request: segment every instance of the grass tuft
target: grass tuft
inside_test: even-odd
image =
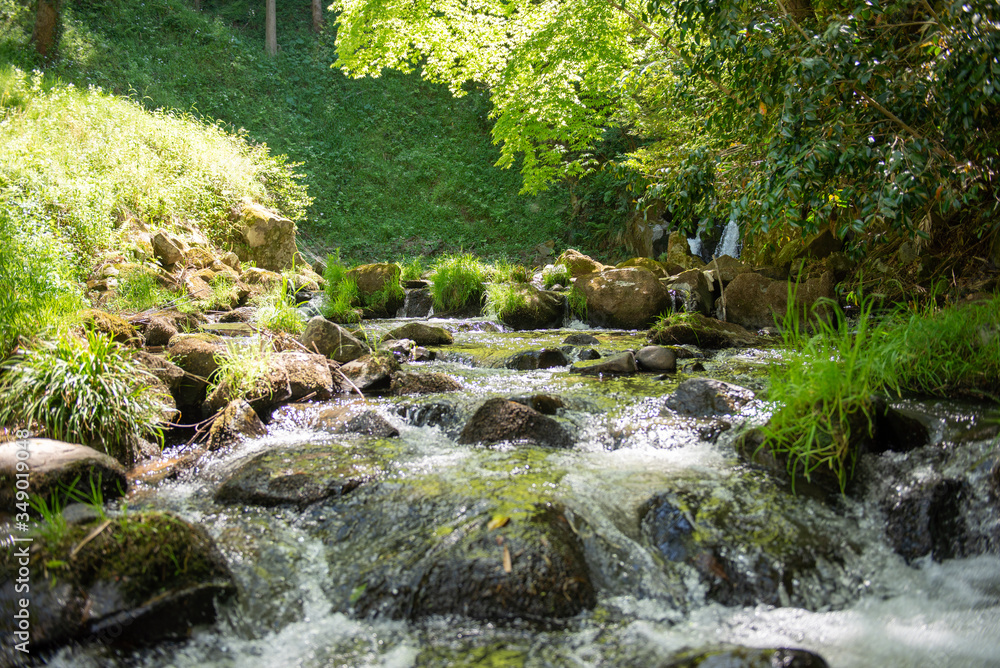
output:
[[[133,441],[135,437],[162,439],[160,423],[162,403],[142,382],[151,375],[128,352],[109,338],[93,331],[87,331],[85,342],[69,335],[62,336],[54,343],[43,343],[7,364],[0,379],[0,423],[33,425],[49,437],[59,440],[86,444],[104,451],[127,466],[134,461]]]
[[[490,283],[486,285],[484,309],[489,317],[502,320],[504,316],[514,313],[528,306],[528,300],[522,287],[524,283]]]
[[[469,253],[457,255],[447,255],[436,261],[433,268],[434,274],[431,290],[435,310],[439,312],[448,312],[459,311],[482,299],[490,269],[478,259]]]

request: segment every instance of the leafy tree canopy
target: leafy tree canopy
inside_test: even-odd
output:
[[[690,229],[699,222],[739,218],[758,231],[789,224],[811,232],[834,221],[839,234],[889,228],[912,235],[929,231],[933,219],[971,210],[995,220],[1000,108],[1000,5],[993,0],[948,3],[940,0],[649,0],[644,4],[629,0],[339,0],[338,65],[355,76],[376,75],[384,68],[421,69],[426,78],[447,84],[457,96],[474,84],[487,85],[493,100],[494,140],[502,145],[501,167],[523,154],[524,191],[535,192],[554,179],[573,177],[599,166],[592,150],[615,124],[644,139],[641,147],[621,157],[645,189],[644,198],[664,200],[677,221]]]

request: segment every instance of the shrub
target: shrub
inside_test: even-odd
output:
[[[457,311],[466,307],[472,302],[482,300],[485,283],[488,273],[487,267],[470,253],[461,255],[448,255],[435,262],[433,283],[431,289],[435,309],[442,312]]]
[[[160,421],[162,404],[144,383],[152,378],[151,374],[124,349],[107,337],[93,331],[87,331],[85,342],[69,335],[62,336],[54,343],[43,343],[7,364],[0,380],[0,423],[33,425],[50,438],[86,444],[104,451],[127,466],[134,462],[133,442],[136,437],[162,439]]]

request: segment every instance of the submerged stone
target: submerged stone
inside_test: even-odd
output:
[[[683,416],[708,417],[738,413],[742,408],[753,401],[755,397],[753,392],[743,387],[722,381],[705,378],[692,378],[681,383],[665,402],[665,408]]]
[[[469,444],[473,443],[528,442],[546,446],[564,448],[573,446],[572,437],[560,423],[524,405],[501,398],[493,398],[484,403],[467,423],[458,439],[459,443]]]

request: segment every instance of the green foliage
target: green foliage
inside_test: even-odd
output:
[[[557,284],[567,288],[572,285],[571,280],[572,276],[568,268],[565,265],[559,264],[543,270],[542,277],[543,285],[546,289],[550,289]]]
[[[321,309],[323,316],[337,323],[352,323],[361,321],[361,309],[357,307],[360,301],[358,287],[355,279],[347,276],[348,268],[340,259],[340,253],[339,248],[335,254],[328,255],[324,278],[326,282],[325,291],[326,299]]]
[[[90,445],[107,453],[127,465],[132,464],[131,440],[136,437],[162,439],[160,420],[161,403],[144,382],[152,377],[126,350],[102,334],[87,330],[85,343],[67,334],[54,343],[45,342],[15,358],[4,367],[5,372],[0,378],[0,424],[32,424],[51,438]]]
[[[63,512],[67,499],[57,491],[48,498],[35,494],[31,495],[29,502],[33,510],[37,512],[42,520],[34,525],[34,530],[40,539],[48,543],[55,543],[60,541],[67,535],[68,527]]]
[[[567,296],[567,302],[569,310],[577,319],[586,322],[588,315],[588,307],[586,297],[583,291],[579,289],[574,285],[571,289]]]
[[[75,313],[84,306],[83,295],[74,280],[73,266],[68,258],[66,245],[59,238],[32,225],[24,226],[16,224],[7,206],[0,206],[0,360],[6,358],[15,348],[20,337],[31,339],[64,331],[75,319]]]
[[[255,301],[258,307],[257,316],[257,322],[262,328],[294,334],[298,334],[305,330],[305,324],[302,316],[296,307],[295,301],[289,291],[289,279],[283,276],[282,281],[274,286],[271,290],[257,297]]]
[[[115,297],[109,305],[112,310],[123,312],[139,312],[162,306],[178,298],[178,295],[162,287],[157,280],[155,273],[143,267],[136,267],[121,274],[118,279],[118,286],[115,291]]]
[[[435,310],[439,312],[448,312],[459,311],[482,299],[489,270],[481,261],[469,253],[458,255],[448,255],[438,259],[433,266],[434,275],[431,289]]]
[[[398,301],[405,298],[405,290],[401,285],[398,280],[390,280],[385,283],[382,288],[373,293],[362,298],[363,305],[367,308],[377,311],[381,311],[385,309],[386,305],[392,301]]]
[[[528,304],[527,298],[523,289],[523,283],[490,283],[486,285],[484,311],[492,318],[501,320],[504,316],[525,308]]]
[[[866,353],[873,339],[881,337],[881,333],[873,330],[869,302],[862,310],[853,332],[842,314],[829,320],[817,317],[814,321],[818,331],[813,337],[805,332],[797,308],[789,308],[782,329],[786,344],[795,349],[786,365],[772,365],[768,397],[777,406],[764,430],[766,444],[776,456],[787,458],[789,471],[804,475],[807,480],[819,469],[831,472],[843,490],[850,478],[858,453],[859,438],[870,435],[873,423],[872,396],[879,388],[878,379]],[[793,294],[788,303],[794,304]]]
[[[515,263],[505,258],[502,258],[489,268],[489,280],[496,282],[521,283],[530,283],[532,279],[532,271],[528,268],[521,264]]]
[[[326,13],[330,28],[318,35],[312,33],[309,5],[278,5],[278,55],[272,59],[264,54],[263,10],[256,2],[206,0],[196,12],[186,0],[122,0],[63,4],[64,31],[58,60],[45,64],[46,71],[85,90],[91,84],[122,95],[129,94],[149,108],[175,109],[235,131],[245,129],[247,139],[304,166],[304,183],[315,200],[299,230],[313,243],[343,247],[344,256],[358,262],[396,259],[418,252],[466,248],[490,255],[509,254],[560,235],[567,196],[563,187],[537,197],[518,197],[518,173],[494,168],[501,152],[491,143],[488,92],[478,89],[456,102],[444,87],[390,71],[378,79],[354,81],[329,66],[336,59],[332,13]],[[29,41],[34,17],[30,7],[16,0],[0,0],[0,63],[11,62],[28,71],[41,66]],[[288,211],[284,202],[298,199],[294,192],[282,195],[284,181],[266,174],[264,185],[274,193],[279,210]]]
[[[401,265],[401,281],[416,280],[420,280],[424,272],[424,268],[422,258],[418,256]]]
[[[888,333],[868,353],[882,385],[897,394],[910,393],[940,397],[963,395],[986,398],[996,401],[1000,391],[1000,348],[997,344],[997,335],[1000,328],[1000,295],[994,295],[991,299],[957,306],[938,311],[931,304],[908,313],[903,309],[887,322]]]
[[[131,100],[106,93],[96,88],[77,88],[37,72],[28,74],[15,67],[0,65],[0,98],[18,101],[16,106],[0,108],[4,121],[0,126],[0,188],[14,224],[47,232],[65,241],[81,270],[87,269],[94,254],[115,247],[121,234],[120,222],[134,216],[151,224],[168,225],[177,219],[195,219],[217,244],[228,240],[233,230],[228,210],[244,196],[278,208],[286,215],[300,220],[309,199],[284,159],[273,157],[266,146],[249,144],[244,135],[231,134],[218,125],[203,122],[188,114],[158,110],[151,112]]]
[[[231,339],[226,341],[226,351],[215,356],[218,367],[211,380],[209,392],[220,386],[228,387],[230,400],[244,398],[256,389],[259,382],[267,374],[273,353],[270,345],[263,337],[250,340]]]

